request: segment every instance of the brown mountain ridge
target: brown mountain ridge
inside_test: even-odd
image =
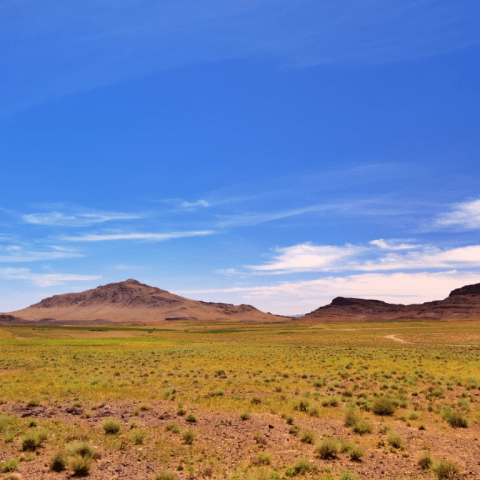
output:
[[[79,293],[71,293],[49,297],[27,308],[8,314],[0,314],[0,324],[44,324],[48,325],[105,324],[154,324],[179,320],[211,321],[254,322],[262,323],[291,321],[293,318],[265,313],[250,305],[238,305],[191,300],[131,279],[122,282],[109,284]],[[419,320],[480,318],[480,283],[462,287],[454,290],[443,300],[410,305],[392,304],[378,300],[337,297],[332,302],[296,319],[318,322],[345,321],[408,321]]]
[[[95,323],[100,324],[155,324],[160,322],[180,320],[260,322],[274,322],[285,321],[285,318],[262,312],[251,305],[237,305],[205,302],[188,299],[158,288],[144,284],[132,279],[122,282],[109,284],[79,293],[71,293],[49,297],[27,308],[5,315],[0,315],[0,323],[20,323],[67,324]]]
[[[428,302],[421,304],[404,305],[400,304],[392,304],[377,300],[337,297],[328,305],[319,308],[302,317],[306,320],[321,321],[378,321],[401,320],[406,321],[436,319],[457,319],[480,318],[480,283],[463,287],[454,290],[443,300]]]

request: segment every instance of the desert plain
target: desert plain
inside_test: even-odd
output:
[[[248,321],[248,308],[208,304],[224,315],[228,309],[230,317],[192,320],[175,315],[172,320],[124,325],[92,320],[83,324],[71,316],[64,321],[46,316],[28,321],[26,312],[5,316],[0,335],[0,479],[66,479],[82,476],[93,479],[138,479],[163,480],[204,478],[242,480],[318,479],[359,480],[480,479],[480,318],[430,318],[405,321],[357,318],[322,321],[312,315],[296,319],[275,317],[253,311],[254,321]],[[113,303],[132,302],[137,295],[119,298]],[[57,301],[48,300],[57,313],[62,306]],[[87,312],[93,309],[90,293],[86,303]]]

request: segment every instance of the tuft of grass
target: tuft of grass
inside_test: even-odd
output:
[[[373,403],[372,408],[373,413],[380,416],[392,416],[396,409],[395,403],[390,399],[385,397],[381,397],[376,399]]]
[[[258,466],[266,466],[271,464],[271,457],[269,454],[261,453],[251,461],[251,465]]]
[[[337,439],[333,438],[326,438],[315,447],[315,453],[322,459],[331,459],[336,458],[340,450],[340,445]]]
[[[420,457],[418,461],[418,464],[422,470],[426,471],[430,469],[432,465],[432,461],[431,456],[429,452],[424,452]]]
[[[137,428],[131,430],[130,435],[130,439],[135,445],[139,445],[143,444],[144,440],[146,437],[146,433],[143,431]]]
[[[348,470],[344,470],[339,473],[339,480],[356,480],[358,477],[356,473],[352,471]]]
[[[161,472],[157,472],[154,477],[154,480],[175,480],[176,476],[174,473],[165,471],[159,471]]]
[[[245,412],[240,413],[240,419],[245,421],[246,420],[250,419],[251,415],[249,412],[245,411]]]
[[[302,432],[300,438],[302,443],[313,444],[315,441],[315,434],[313,431],[307,430]]]
[[[56,452],[51,459],[50,464],[50,468],[52,471],[59,472],[64,470],[67,464],[67,461],[65,456],[63,452]]]
[[[13,472],[17,470],[19,463],[20,462],[16,459],[13,459],[9,460],[5,460],[0,466],[1,471],[5,472],[3,473]]]
[[[451,408],[445,408],[442,415],[445,420],[454,428],[468,428],[468,420],[466,416],[458,412],[454,412]]]
[[[28,434],[22,439],[21,444],[23,451],[34,451],[43,444],[47,437],[47,433],[43,429],[38,431],[34,432]]]
[[[360,462],[362,457],[364,456],[364,452],[362,448],[361,447],[357,445],[353,445],[348,451],[351,460],[353,461]]]
[[[460,467],[452,460],[446,459],[448,460],[442,460],[437,463],[433,466],[433,470],[437,476],[438,479],[444,480],[454,479],[460,472]]]
[[[119,432],[121,428],[121,422],[115,419],[111,418],[107,418],[102,422],[102,427],[105,433],[111,435],[119,433]]]
[[[175,423],[169,423],[165,426],[165,430],[174,433],[180,433],[180,429],[178,425]]]
[[[196,417],[193,413],[189,413],[186,418],[186,421],[191,423],[195,423],[197,422],[197,418]]]
[[[260,445],[265,445],[267,444],[267,440],[266,437],[259,432],[255,432],[253,435],[254,440]]]
[[[83,457],[80,455],[76,455],[69,458],[67,462],[68,466],[75,476],[84,476],[88,475],[93,463],[91,457]]]
[[[388,435],[387,439],[391,446],[395,448],[403,448],[404,446],[404,438],[398,433],[392,430]]]
[[[182,436],[184,443],[188,445],[192,444],[196,436],[195,432],[191,429],[187,429],[182,432]]]
[[[300,475],[304,475],[309,472],[315,472],[317,469],[316,465],[312,463],[306,458],[300,458],[293,466],[289,467],[285,470],[285,476],[292,477]]]
[[[75,440],[68,444],[65,449],[68,456],[80,456],[86,458],[93,458],[95,455],[95,450],[88,442],[80,440]]]

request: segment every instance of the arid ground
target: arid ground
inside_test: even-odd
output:
[[[65,479],[81,474],[93,479],[152,479],[224,478],[262,480],[286,478],[375,479],[423,479],[446,478],[480,479],[480,320],[370,323],[206,324],[187,322],[170,324],[168,328],[110,327],[60,327],[0,326],[0,473],[0,478]]]

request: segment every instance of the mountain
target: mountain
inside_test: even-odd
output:
[[[328,305],[319,308],[305,315],[303,320],[324,321],[362,321],[444,319],[457,319],[480,318],[480,283],[466,286],[454,290],[443,300],[410,305],[392,304],[377,300],[337,297]]]
[[[49,297],[27,308],[0,317],[0,323],[29,323],[33,322],[45,324],[110,324],[154,324],[159,322],[181,320],[217,321],[264,322],[274,322],[285,321],[287,317],[281,317],[262,312],[250,305],[238,305],[206,302],[191,300],[139,282],[131,279],[123,282],[109,284],[79,293],[71,293]]]

